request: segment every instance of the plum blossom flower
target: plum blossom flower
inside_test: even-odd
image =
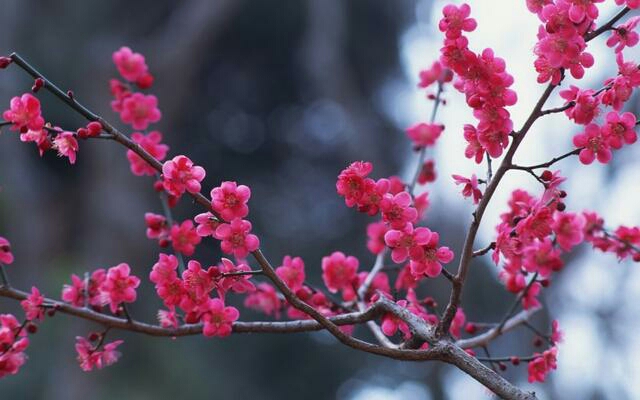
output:
[[[433,146],[438,138],[439,138],[444,129],[444,125],[439,124],[427,123],[418,123],[406,129],[407,136],[413,141],[413,143],[417,148]]]
[[[553,347],[542,354],[535,353],[536,358],[529,362],[528,367],[528,380],[530,383],[537,382],[544,382],[547,374],[552,370],[557,368],[557,347]]]
[[[161,113],[157,106],[158,101],[155,95],[145,95],[141,93],[135,93],[123,99],[120,113],[120,117],[123,123],[130,124],[135,130],[146,130],[149,124],[157,122],[161,119]]]
[[[44,127],[44,120],[41,114],[41,108],[40,101],[30,93],[26,93],[19,97],[17,96],[12,98],[10,102],[10,108],[2,113],[2,118],[12,123],[11,130],[25,132],[28,130],[39,131]]]
[[[629,112],[619,114],[615,111],[611,111],[606,116],[605,123],[602,127],[602,133],[607,138],[607,142],[612,149],[620,149],[625,144],[634,144],[637,140],[637,135],[635,131],[636,121],[635,115]]]
[[[339,174],[336,184],[337,193],[345,198],[345,202],[348,207],[352,207],[356,205],[363,195],[364,191],[365,181],[373,168],[372,164],[370,162],[358,161],[351,164]]]
[[[305,279],[305,266],[301,257],[292,257],[288,255],[282,260],[282,265],[276,268],[276,273],[280,279],[282,279],[291,290],[295,292],[303,286]]]
[[[202,315],[203,329],[203,334],[208,337],[214,336],[221,337],[229,336],[232,332],[232,328],[233,322],[237,321],[239,317],[239,312],[235,307],[225,306],[222,300],[216,298],[214,299],[209,299],[206,312]]]
[[[136,288],[140,285],[140,280],[137,276],[130,275],[130,269],[129,265],[125,263],[109,268],[107,272],[106,279],[101,286],[101,291],[105,294],[107,302],[109,303],[111,312],[115,314],[118,309],[118,306],[122,303],[133,303],[136,299]]]
[[[213,236],[216,229],[220,224],[220,223],[211,212],[206,212],[197,215],[194,219],[197,225],[196,230],[197,234],[202,237]]]
[[[259,248],[259,240],[257,236],[253,234],[250,234],[252,227],[251,222],[237,218],[229,223],[221,223],[216,229],[214,235],[215,238],[221,241],[221,247],[222,251],[228,254],[232,254],[237,258],[245,258],[249,252],[253,252]]]
[[[70,164],[75,164],[76,160],[76,154],[79,150],[79,146],[73,132],[65,131],[57,134],[53,140],[53,148],[57,150],[59,156],[64,157],[68,157]]]
[[[611,160],[612,154],[605,132],[597,125],[592,123],[587,125],[584,132],[574,136],[573,143],[577,148],[582,148],[579,154],[579,158],[582,163],[586,165],[591,164],[596,158],[600,163],[605,164]]]
[[[410,253],[416,252],[420,252],[421,246],[427,245],[430,241],[432,233],[428,228],[422,227],[414,228],[412,224],[408,223],[402,230],[397,230],[393,229],[388,231],[384,237],[385,243],[392,249],[391,256],[392,260],[396,263],[402,263],[408,258]]]
[[[134,53],[129,47],[123,46],[117,51],[113,53],[112,58],[121,76],[125,79],[131,82],[135,82],[144,77],[148,72],[148,67],[145,61],[145,57],[139,53]]]
[[[599,109],[600,101],[597,95],[596,97],[593,89],[581,90],[578,87],[571,85],[569,89],[560,91],[560,96],[567,101],[565,104],[575,104],[566,110],[565,109],[565,114],[577,124],[588,125],[599,113]]]
[[[418,83],[418,87],[423,88],[427,88],[432,84],[436,82],[448,82],[452,81],[453,77],[453,73],[448,69],[443,67],[439,61],[435,61],[430,68],[420,71],[419,76],[420,82]]]
[[[212,201],[211,202],[212,208],[226,221],[230,221],[236,218],[243,218],[247,216],[249,212],[249,209],[247,203],[251,195],[250,188],[244,185],[237,185],[236,182],[230,181],[225,181],[218,187],[212,189],[211,194]]]
[[[639,34],[634,30],[640,22],[640,17],[634,17],[629,19],[626,23],[613,28],[611,36],[607,39],[606,43],[608,47],[615,47],[614,51],[617,53],[621,52],[626,47],[634,47],[640,40]]]
[[[27,320],[31,321],[42,320],[44,317],[44,309],[43,305],[44,299],[37,287],[33,286],[29,295],[25,300],[21,301],[21,305],[25,313]]]
[[[27,348],[29,344],[29,339],[25,337],[20,338],[20,324],[13,314],[0,314],[0,347],[2,350],[0,353],[0,378],[10,375],[15,375],[26,361],[27,357],[24,352]]]
[[[166,161],[163,165],[162,170],[163,184],[164,188],[170,195],[179,197],[186,191],[193,194],[200,192],[201,188],[200,182],[204,179],[206,173],[202,167],[194,165],[192,161],[187,157],[183,155],[179,155],[170,160]]]
[[[459,8],[451,4],[447,4],[442,11],[444,17],[439,21],[439,30],[444,33],[448,39],[455,39],[461,36],[462,31],[471,32],[477,27],[477,23],[475,19],[469,18],[471,11],[470,6],[466,4],[462,4]]]
[[[105,344],[102,348],[103,350],[93,346],[90,341],[83,337],[76,337],[76,343],[75,348],[78,355],[77,359],[82,370],[86,372],[92,371],[95,368],[99,369],[114,364],[120,358],[120,353],[116,351],[117,347],[123,343],[123,340],[119,340]]]
[[[439,235],[437,232],[431,232],[429,240],[427,244],[417,248],[413,247],[410,256],[410,263],[411,273],[416,277],[424,275],[433,278],[438,276],[442,270],[442,265],[451,262],[454,256],[453,252],[446,246],[438,247]]]
[[[459,339],[461,336],[461,329],[465,326],[466,316],[462,308],[458,308],[450,326],[449,331],[454,338]]]
[[[325,285],[331,293],[335,293],[340,290],[343,291],[343,297],[347,295],[346,301],[351,295],[355,295],[353,287],[354,280],[357,278],[357,271],[359,264],[358,259],[352,256],[346,256],[343,252],[336,251],[330,255],[322,258],[322,277]]]
[[[257,287],[249,280],[253,277],[250,273],[243,275],[235,275],[237,276],[230,275],[219,277],[221,276],[216,277],[219,296],[223,299],[225,294],[229,291],[236,293],[246,293],[255,291]],[[250,272],[251,268],[247,264],[241,263],[236,265],[230,260],[226,258],[222,258],[218,273],[225,274],[229,274],[241,272]]]
[[[158,131],[152,131],[145,135],[139,132],[134,132],[131,136],[132,141],[139,145],[152,156],[159,161],[164,160],[170,147],[161,143],[162,139],[162,134]],[[132,173],[137,176],[141,176],[145,175],[152,176],[157,173],[156,169],[132,150],[127,150],[126,156],[129,162]]]
[[[9,241],[5,238],[1,236],[0,237],[0,263],[7,265],[12,264],[14,260],[14,257],[11,251],[11,246]]]
[[[408,223],[412,223],[416,221],[418,214],[416,209],[411,206],[412,202],[411,196],[408,192],[404,191],[395,195],[387,194],[384,196],[380,202],[380,209],[382,213],[383,221],[387,222],[393,229],[401,229]]]
[[[463,184],[464,186],[462,191],[463,197],[472,197],[474,204],[478,204],[478,203],[482,197],[482,193],[478,186],[478,179],[476,175],[472,174],[471,178],[467,178],[459,175],[452,175],[457,186],[458,185]]]
[[[180,224],[174,224],[170,230],[170,236],[172,245],[175,250],[187,256],[191,256],[194,252],[197,245],[201,242],[202,238],[196,232],[193,221],[189,220],[185,220]]]
[[[245,298],[244,305],[246,307],[261,311],[267,315],[274,315],[277,319],[279,316],[282,303],[278,296],[278,294],[273,286],[267,283],[261,283],[257,285],[256,290],[252,292]]]
[[[367,248],[374,254],[380,254],[385,248],[385,244],[384,235],[389,229],[383,221],[379,221],[368,224],[367,229],[367,237],[368,235]]]
[[[556,240],[558,244],[564,251],[568,251],[575,246],[581,243],[584,239],[584,234],[585,220],[583,216],[579,214],[562,212],[563,213],[555,213],[554,220],[552,227],[556,235]]]

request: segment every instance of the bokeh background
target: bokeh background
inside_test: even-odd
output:
[[[444,2],[437,0],[290,0],[86,1],[60,0],[55,2],[7,0],[0,3],[0,53],[19,52],[63,88],[71,88],[83,103],[125,129],[109,106],[108,79],[117,75],[110,54],[124,44],[144,54],[157,81],[152,90],[159,98],[164,119],[153,127],[163,132],[172,154],[186,154],[208,170],[204,188],[216,186],[221,180],[236,180],[253,188],[250,219],[268,257],[277,262],[286,254],[304,257],[310,282],[320,284],[320,258],[336,249],[359,257],[364,268],[374,261],[365,248],[367,218],[346,207],[334,190],[338,172],[355,159],[374,162],[374,176],[409,175],[417,162],[403,131],[409,124],[427,120],[431,105],[416,87],[417,73],[437,59],[441,38],[436,25]],[[489,396],[481,386],[453,368],[436,363],[402,363],[349,350],[324,333],[285,335],[236,335],[223,340],[201,338],[161,339],[119,332],[111,336],[125,339],[122,358],[114,367],[84,374],[75,362],[74,338],[100,328],[96,325],[61,315],[43,322],[28,351],[30,359],[18,375],[0,380],[0,399],[138,399],[203,398],[264,399],[469,399]],[[75,168],[50,153],[40,160],[34,145],[24,145],[6,130],[0,137],[0,233],[11,240],[17,261],[8,268],[13,285],[27,290],[34,283],[48,296],[57,297],[69,275],[128,261],[136,274],[145,278],[158,255],[157,243],[145,239],[143,213],[162,209],[149,179],[131,176],[123,148],[111,143],[83,142]],[[584,245],[566,259],[568,264],[542,298],[549,307],[533,320],[543,330],[552,318],[559,319],[567,337],[560,349],[559,368],[545,384],[527,385],[525,365],[504,372],[511,381],[536,391],[542,398],[585,399],[631,399],[640,397],[640,341],[638,337],[640,278],[636,266],[594,253]],[[524,0],[493,2],[469,0],[480,27],[469,36],[473,50],[492,46],[514,76],[519,103],[511,109],[516,128],[521,126],[543,88],[535,82],[532,49],[539,20],[527,11]],[[449,178],[452,173],[484,175],[484,169],[463,157],[462,124],[474,121],[459,94],[450,89],[439,119],[448,126],[435,151],[439,181],[428,188],[432,202],[426,225],[441,233],[442,241],[459,253],[472,209]],[[639,224],[639,149],[632,146],[616,153],[612,164],[578,168],[575,158],[558,165],[570,179],[566,185],[569,209],[601,211],[610,226]],[[487,260],[474,260],[462,303],[469,320],[498,321],[512,300],[497,281],[497,268]],[[537,163],[569,150],[575,129],[561,115],[537,122],[516,158],[520,164]],[[476,247],[489,243],[498,217],[515,185],[538,193],[540,189],[528,175],[511,172],[491,203]],[[597,88],[616,71],[613,54],[599,38],[591,47],[597,61],[580,86]],[[493,355],[525,354],[531,351],[532,333],[521,329],[491,344]],[[17,67],[0,72],[0,103],[7,104],[11,96],[27,91],[32,83]],[[69,129],[85,122],[44,92],[40,96],[47,119]],[[160,302],[146,279],[139,290],[139,301],[130,309],[137,318],[152,321]],[[420,290],[445,304],[449,292],[444,280],[434,280]],[[217,244],[206,240],[195,257],[210,264],[220,257]],[[198,210],[186,199],[174,210],[179,219],[191,218]],[[17,303],[0,299],[0,312],[17,312]],[[612,0],[601,6],[602,19],[616,12]],[[242,320],[265,318],[244,310]],[[626,50],[626,58],[637,58],[637,52]],[[562,104],[557,95],[548,104]]]

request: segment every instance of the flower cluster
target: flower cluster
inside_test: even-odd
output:
[[[13,263],[14,259],[14,257],[11,251],[11,245],[9,241],[5,238],[1,236],[0,237],[0,263],[3,264],[8,265]]]
[[[621,148],[625,144],[634,144],[637,140],[637,135],[635,131],[636,117],[631,113],[627,112],[620,114],[615,111],[611,111],[606,117],[604,125],[600,126],[594,123],[588,124],[583,132],[574,136],[573,143],[576,147],[580,149],[579,158],[583,164],[591,164],[596,158],[600,163],[607,164],[612,158],[612,149],[616,150]]]
[[[19,321],[11,314],[0,314],[0,378],[10,375],[15,375],[26,361],[27,357],[24,352],[29,344],[29,339],[25,337],[26,333]]]
[[[565,178],[560,177],[558,172],[545,171],[541,178],[545,183],[545,191],[539,199],[523,190],[514,190],[509,201],[510,210],[500,216],[502,222],[496,227],[497,235],[493,257],[494,262],[498,264],[502,255],[505,262],[500,277],[509,292],[522,293],[523,308],[531,308],[539,305],[537,298],[541,288],[541,283],[534,280],[527,284],[527,273],[533,273],[548,283],[552,273],[561,269],[564,264],[561,258],[561,253],[569,251],[584,240],[585,218],[580,214],[566,212],[562,200],[567,194],[557,188]]]
[[[547,374],[552,370],[557,368],[557,347],[553,347],[550,349],[545,351],[541,354],[536,353],[534,359],[528,363],[528,381],[531,383],[536,382],[544,382]]]
[[[155,95],[147,95],[137,92],[133,92],[131,87],[128,84],[113,78],[110,82],[111,93],[115,97],[111,104],[113,110],[119,113],[123,123],[130,124],[135,130],[146,130],[149,124],[157,122],[161,119],[161,113],[157,106],[158,101]],[[113,61],[117,68],[119,73],[126,81],[133,82],[141,89],[147,89],[151,87],[153,82],[153,77],[149,72],[144,56],[138,53],[134,53],[129,47],[124,47],[113,53]]]
[[[467,150],[465,154],[470,158],[475,157],[476,162],[481,161],[484,153],[488,153],[492,157],[499,157],[508,144],[513,125],[509,113],[505,107],[514,105],[517,100],[516,92],[508,88],[513,84],[513,77],[506,72],[506,65],[503,59],[495,57],[493,50],[487,48],[480,54],[476,54],[468,48],[468,39],[461,33],[473,31],[477,25],[475,20],[470,17],[470,8],[466,3],[460,6],[448,5],[443,8],[443,17],[440,21],[439,28],[445,35],[444,46],[441,50],[441,63],[455,73],[460,78],[454,85],[456,89],[465,94],[467,104],[473,109],[474,117],[479,120],[478,125],[472,129],[465,129],[465,138],[471,147],[477,147],[476,151]]]
[[[76,337],[76,342],[75,347],[77,354],[77,360],[82,370],[86,372],[92,371],[94,368],[99,369],[109,366],[117,362],[120,357],[120,353],[115,349],[125,341],[121,340],[118,340],[108,343],[102,345],[102,335],[94,334],[89,339],[82,337]],[[91,338],[95,338],[95,341],[101,341],[96,345],[92,344]]]
[[[192,260],[188,262],[187,268],[179,277],[178,272],[178,260],[175,256],[161,253],[149,276],[150,280],[155,284],[156,292],[169,310],[159,312],[160,321],[163,325],[177,327],[176,307],[180,308],[185,314],[184,318],[186,322],[194,323],[199,321],[204,323],[203,335],[208,336],[228,336],[232,330],[232,323],[238,319],[239,313],[236,308],[224,305],[224,299],[227,292],[244,293],[254,291],[255,287],[249,280],[252,276],[237,273],[250,271],[249,267],[244,264],[236,265],[228,259],[222,259],[221,265],[209,267],[205,270],[198,261]],[[210,295],[215,289],[219,297],[213,299]]]
[[[569,70],[572,76],[578,80],[584,76],[585,68],[593,67],[594,61],[593,55],[585,51],[587,46],[584,36],[591,27],[598,14],[597,4],[605,0],[589,0],[583,1],[561,0],[553,1],[527,1],[529,9],[537,15],[542,23],[539,28],[534,52],[537,57],[534,63],[535,68],[538,73],[538,83],[550,81],[555,85],[559,84],[563,70]]]
[[[604,252],[608,252],[616,254],[619,260],[623,260],[629,258],[636,262],[640,262],[640,227],[630,227],[622,225],[611,231],[606,230],[604,226],[604,220],[596,212],[584,211],[583,215],[586,222],[584,226],[584,231],[585,241],[591,243],[594,248]]]
[[[157,131],[153,131],[146,134],[135,132],[131,135],[131,140],[141,146],[146,152],[159,161],[165,160],[169,148],[166,144],[162,144],[162,134]],[[128,150],[126,154],[132,173],[138,176],[146,175],[151,176],[155,175],[157,172],[151,165],[132,150]]]
[[[75,306],[84,306],[86,303],[98,309],[108,304],[112,313],[116,314],[123,303],[133,303],[136,299],[136,289],[140,283],[140,279],[130,274],[130,266],[124,262],[107,270],[99,269],[93,272],[90,278],[82,279],[76,275],[71,275],[72,283],[63,287],[61,298],[66,302],[70,303]]]

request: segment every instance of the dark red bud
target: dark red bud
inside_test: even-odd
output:
[[[563,212],[562,211],[566,210],[566,205],[564,203],[560,202],[559,202],[556,207],[558,211],[559,211]]]
[[[73,100],[74,98],[74,94],[72,90],[68,90],[67,92],[67,96],[71,99]]]
[[[538,347],[542,346],[543,342],[542,338],[538,336],[536,336],[533,341],[533,345],[536,347]]]
[[[26,327],[27,331],[29,334],[33,334],[37,333],[38,329],[38,328],[35,324],[31,323],[29,323]]]
[[[561,198],[565,198],[567,195],[566,191],[563,190],[559,192],[559,197]]]
[[[169,246],[170,242],[168,239],[160,239],[159,242],[159,246],[163,248],[165,248]]]
[[[77,136],[80,138],[85,139],[89,137],[89,133],[87,129],[85,128],[79,128],[77,131]]]
[[[95,341],[99,339],[101,335],[102,334],[100,334],[96,332],[91,332],[89,336],[89,340],[91,341]]]
[[[475,324],[471,323],[467,323],[465,327],[465,331],[470,334],[474,334],[477,330],[477,328]]]
[[[152,75],[148,73],[141,77],[136,81],[136,85],[141,89],[147,89],[151,87],[154,81],[154,79]]]
[[[634,257],[632,257],[634,262],[640,262],[640,253],[637,253],[632,256]]]
[[[164,190],[163,183],[161,180],[155,181],[153,186],[155,191],[157,192],[161,192]]]
[[[548,170],[546,170],[541,174],[540,178],[544,181],[548,181],[547,182],[551,180],[552,178],[552,172]]]
[[[504,362],[500,362],[499,361],[498,366],[501,371],[505,371],[507,368],[506,364],[502,363]]]
[[[51,317],[55,316],[56,309],[55,308],[53,309],[49,309],[47,312],[47,314],[50,318]]]
[[[515,366],[519,365],[520,363],[520,358],[516,356],[512,356],[510,359],[511,363]]]
[[[12,61],[11,58],[2,56],[4,57],[0,57],[0,69],[4,69],[9,65],[10,65]]]
[[[549,279],[544,279],[540,281],[541,285],[546,288],[547,287],[549,286],[551,282],[550,281]]]
[[[98,136],[102,130],[102,126],[100,122],[95,121],[91,121],[87,126],[87,129],[90,136],[93,137]]]

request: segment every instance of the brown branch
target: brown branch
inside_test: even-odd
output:
[[[491,242],[489,245],[484,248],[477,250],[472,253],[472,257],[477,257],[482,256],[486,254],[490,251],[494,249],[495,249],[496,244],[495,242]]]
[[[526,166],[512,165],[511,169],[521,170],[528,171],[532,171],[536,169],[547,168],[560,161],[564,159],[574,155],[578,155],[583,148],[577,148],[560,156],[555,157],[550,160],[546,162],[530,166]]]

